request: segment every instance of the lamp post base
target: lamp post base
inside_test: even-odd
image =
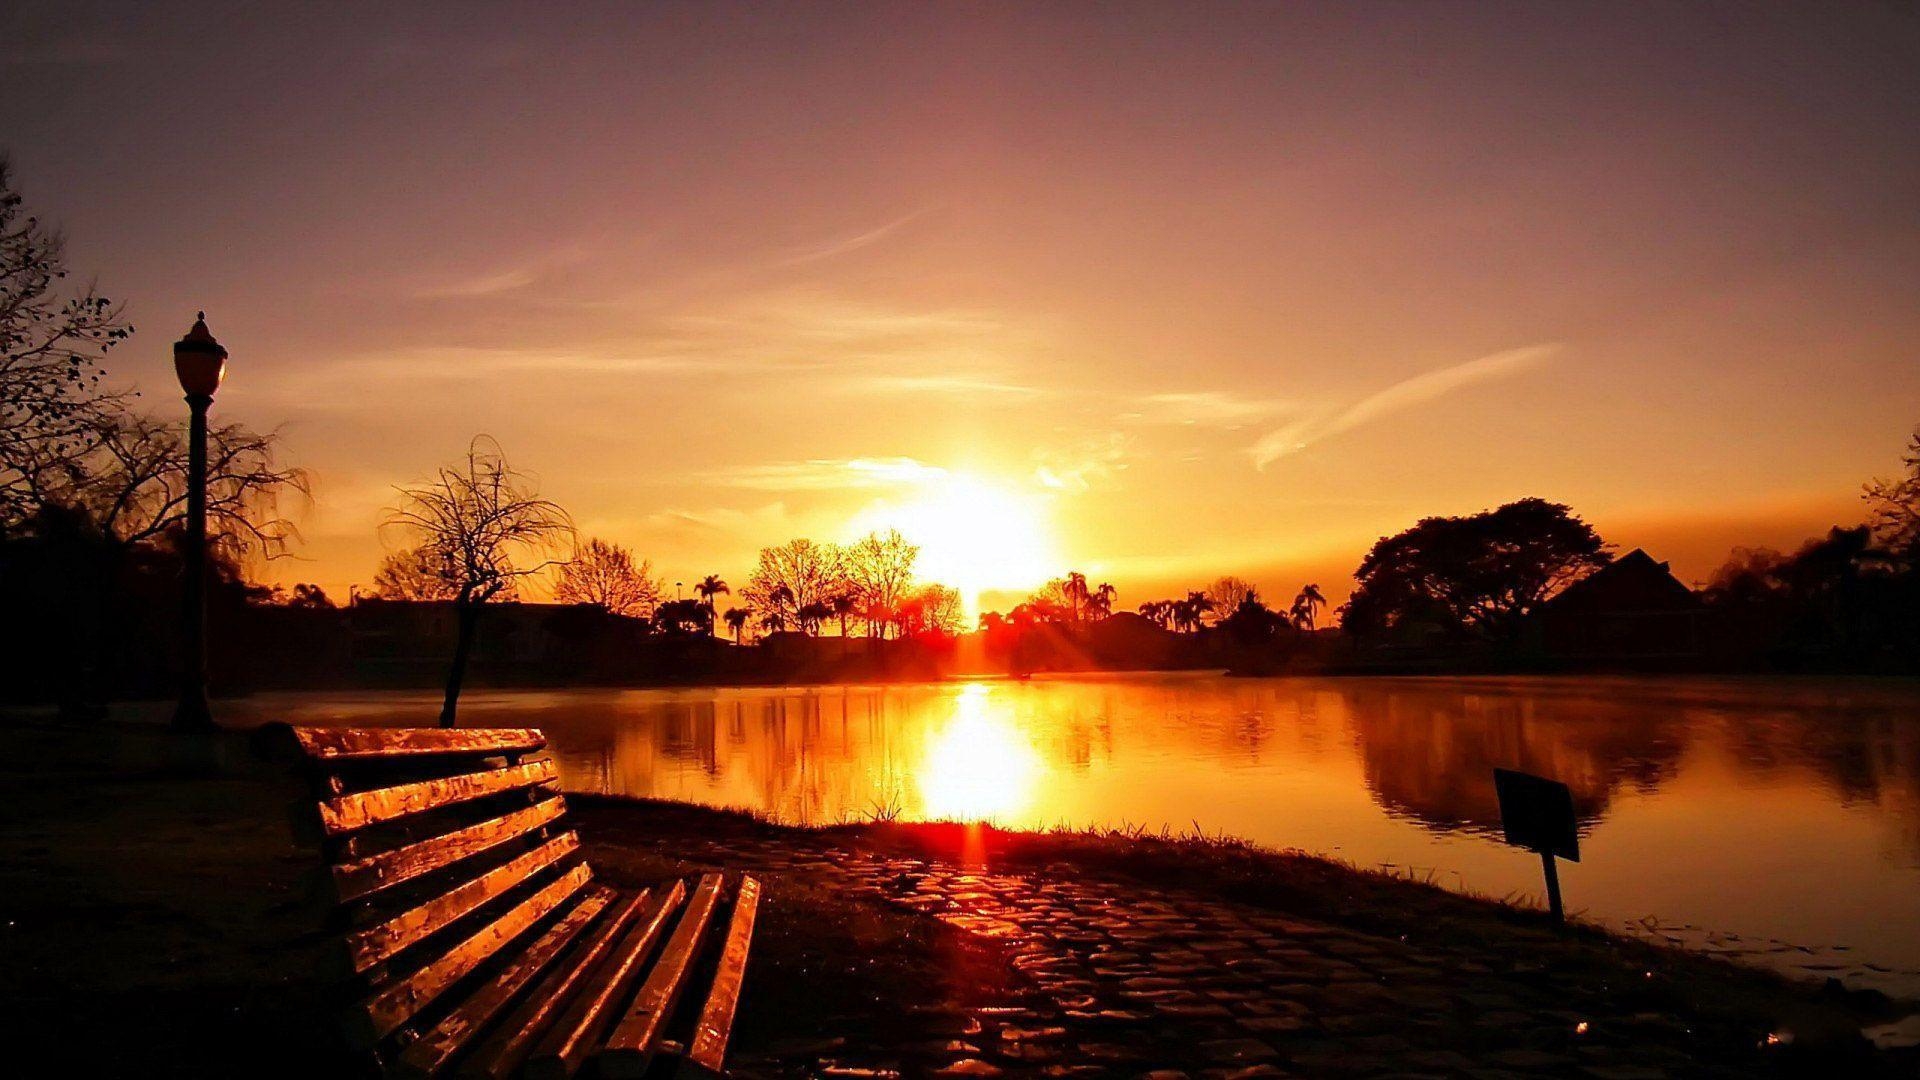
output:
[[[204,690],[195,689],[184,692],[177,704],[172,721],[172,729],[181,732],[208,732],[216,730],[217,726],[214,722]]]

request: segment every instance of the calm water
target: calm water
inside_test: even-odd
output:
[[[1540,893],[1538,859],[1500,844],[1491,768],[1511,766],[1566,781],[1583,822],[1582,863],[1561,869],[1570,910],[1767,964],[1920,994],[1920,684],[1858,681],[1674,679],[1237,679],[1183,673],[871,687],[472,693],[462,700],[463,724],[546,728],[567,788],[758,809],[790,823],[832,822],[896,810],[911,818],[987,818],[1011,826],[1118,824],[1225,833],[1416,874],[1492,895]],[[261,696],[233,711],[310,723],[431,723],[438,702],[432,694]]]

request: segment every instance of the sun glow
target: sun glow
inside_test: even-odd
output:
[[[914,571],[919,580],[948,584],[960,591],[970,620],[979,614],[979,596],[983,590],[1015,590],[1035,587],[1059,572],[1061,561],[1043,498],[964,473],[948,473],[926,482],[920,496],[904,503],[874,508],[857,521],[858,532],[895,527],[921,550]]]
[[[968,684],[955,700],[955,714],[930,741],[916,777],[922,800],[922,812],[928,819],[969,821],[1004,820],[1029,808],[1044,765],[1022,728],[995,708],[988,686]]]

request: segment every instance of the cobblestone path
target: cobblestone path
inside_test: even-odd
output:
[[[923,913],[1006,945],[1028,984],[1008,1000],[958,1016],[930,1015],[922,1040],[899,1046],[852,1046],[830,1038],[780,1051],[779,1059],[738,1062],[742,1075],[903,1076],[1143,1076],[1588,1077],[1594,1080],[1647,1080],[1670,1076],[1739,1076],[1741,1069],[1700,1065],[1691,1050],[1725,1059],[1725,1032],[1706,1045],[1680,1023],[1663,1015],[1610,1013],[1606,990],[1573,985],[1521,957],[1491,962],[1484,951],[1424,948],[1200,896],[1049,872],[983,873],[955,865],[824,846],[814,849],[722,844],[708,854],[718,864],[827,878],[856,894]]]

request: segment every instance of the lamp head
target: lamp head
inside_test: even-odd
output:
[[[212,398],[222,383],[228,354],[210,332],[204,320],[204,312],[200,312],[195,323],[185,336],[173,345],[174,363],[179,384],[189,397]]]

